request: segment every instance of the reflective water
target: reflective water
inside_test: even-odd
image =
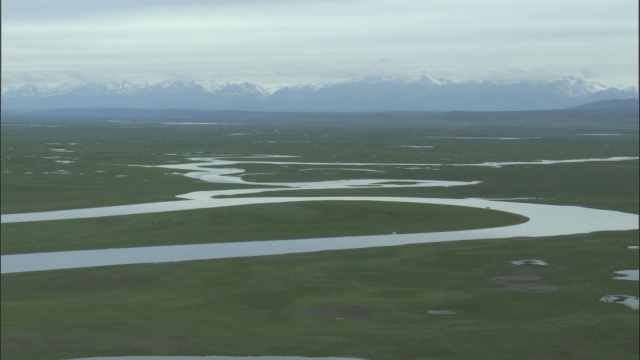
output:
[[[600,298],[600,301],[607,303],[611,303],[620,304],[627,306],[635,310],[639,310],[640,306],[640,300],[637,296],[623,295],[607,295]]]
[[[532,259],[528,260],[516,260],[511,262],[512,264],[521,266],[522,265],[529,265],[544,266],[548,266],[548,264],[545,260],[537,259]]]
[[[32,213],[1,215],[2,223],[88,218],[256,204],[309,201],[382,201],[451,205],[491,209],[519,214],[530,219],[526,223],[498,228],[417,234],[398,234],[312,239],[286,240],[130,248],[13,255],[2,255],[1,273],[7,273],[115,265],[258,256],[411,244],[465,240],[552,236],[601,231],[630,230],[638,228],[638,215],[569,206],[561,206],[480,199],[409,198],[401,197],[294,197],[220,198],[221,195],[243,195],[273,191],[293,190],[398,187],[450,186],[474,185],[479,182],[379,179],[369,179],[284,183],[262,183],[246,181],[241,177],[246,170],[231,167],[241,163],[326,165],[335,166],[389,166],[412,165],[428,166],[432,164],[326,163],[273,161],[264,159],[291,157],[280,155],[255,155],[236,160],[218,158],[191,158],[194,163],[153,166],[162,168],[189,171],[178,174],[210,182],[264,186],[252,189],[190,192],[177,197],[188,200]],[[594,161],[620,161],[636,159],[638,157],[613,157],[604,159],[548,160],[529,162],[520,162],[469,164],[453,164],[453,166],[486,166],[495,167],[525,164],[531,165]]]
[[[640,270],[620,270],[622,271],[617,271],[614,273],[619,274],[624,276],[617,277],[614,277],[614,279],[621,280],[639,281],[640,279]]]
[[[629,230],[638,229],[638,215],[579,207],[507,202],[479,199],[404,198],[400,197],[279,197],[275,198],[244,198],[180,201],[164,203],[168,211],[177,209],[176,205],[181,205],[182,209],[264,203],[329,200],[354,201],[384,201],[452,205],[485,208],[519,214],[530,219],[525,223],[503,227],[485,229],[415,234],[398,234],[311,239],[164,246],[63,252],[11,255],[3,255],[1,263],[2,273],[6,273],[116,265],[257,256],[388,246],[466,240],[551,236],[565,235],[598,231]],[[112,215],[148,212],[149,206],[154,213],[158,204],[142,204],[126,206],[62,211],[49,213],[40,213],[40,221],[43,215],[54,215],[58,218],[70,218]],[[24,216],[36,216],[39,214],[20,214]]]

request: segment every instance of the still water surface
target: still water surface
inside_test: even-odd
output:
[[[78,251],[8,255],[1,256],[1,274],[11,273],[117,265],[182,261],[287,254],[413,244],[469,240],[553,236],[602,231],[630,230],[638,229],[638,215],[619,212],[578,207],[537,204],[478,199],[411,198],[394,197],[277,197],[273,198],[245,198],[178,201],[162,203],[166,207],[195,208],[228,206],[248,204],[329,200],[352,201],[385,201],[465,206],[477,208],[486,208],[518,214],[528,218],[528,222],[510,226],[484,229],[412,234],[398,234],[290,240],[162,246]],[[65,218],[74,218],[73,213],[89,213],[102,216],[138,213],[139,207],[159,206],[155,203],[114,207],[60,211],[39,214],[63,213]],[[115,212],[114,208],[121,209],[122,213]],[[34,214],[21,214],[27,217]]]
[[[292,157],[280,155],[245,156],[242,160],[216,157],[210,158],[191,158],[191,163],[153,166],[188,172],[176,174],[214,183],[219,183],[266,186],[262,188],[194,192],[176,196],[184,200],[96,208],[2,215],[2,223],[71,219],[126,215],[256,204],[325,200],[338,201],[383,201],[450,205],[492,209],[519,214],[530,220],[517,225],[486,229],[416,234],[398,234],[312,239],[286,240],[148,247],[12,255],[2,256],[1,273],[9,273],[117,265],[258,256],[373,247],[449,241],[566,235],[599,231],[633,230],[638,228],[638,215],[618,212],[577,207],[525,203],[480,199],[409,198],[401,197],[292,197],[220,198],[221,195],[245,195],[270,191],[397,187],[465,186],[474,185],[479,181],[435,181],[423,180],[363,179],[289,183],[259,183],[244,180],[245,169],[233,168],[236,164],[257,163],[276,165],[292,164],[344,166],[374,166],[379,167],[409,165],[431,166],[444,164],[321,163],[272,161],[273,158]],[[546,165],[571,162],[608,161],[625,161],[638,159],[636,157],[601,158],[470,164],[447,164],[451,166],[481,166],[496,167],[527,164],[532,165]]]

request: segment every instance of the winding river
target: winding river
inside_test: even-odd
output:
[[[190,171],[181,175],[215,183],[230,183],[269,186],[269,188],[194,192],[176,196],[185,200],[117,206],[32,213],[2,215],[2,223],[71,219],[148,213],[257,204],[310,201],[377,201],[453,205],[496,210],[518,214],[528,218],[527,222],[510,226],[472,230],[410,234],[397,234],[289,240],[163,246],[7,255],[1,257],[1,274],[13,273],[102,266],[214,259],[298,253],[452,241],[525,237],[542,237],[594,232],[638,229],[639,215],[579,207],[525,203],[484,199],[409,198],[403,197],[264,197],[220,198],[221,195],[242,195],[271,191],[321,189],[446,186],[467,186],[477,184],[477,181],[459,182],[416,180],[365,179],[294,183],[258,183],[246,181],[241,177],[245,170],[229,167],[240,163],[297,164],[331,166],[479,166],[497,167],[526,164],[537,165],[571,162],[634,160],[638,157],[616,157],[603,159],[549,160],[521,162],[469,164],[400,164],[284,162],[257,160],[224,160],[220,158],[193,158],[194,163],[157,166],[163,168]],[[282,157],[274,155],[266,155],[259,158]]]
[[[164,168],[189,172],[176,174],[215,183],[262,185],[267,188],[192,192],[176,196],[183,200],[141,204],[31,213],[2,215],[2,223],[42,221],[139,214],[170,211],[272,203],[314,201],[373,201],[452,205],[503,211],[521,215],[529,219],[524,223],[501,227],[471,230],[409,234],[396,234],[289,240],[163,246],[7,255],[1,257],[1,274],[118,265],[185,261],[298,253],[467,240],[554,236],[603,231],[638,230],[639,216],[634,214],[572,206],[537,204],[475,198],[461,199],[390,197],[261,197],[221,198],[220,196],[246,195],[271,191],[282,191],[358,188],[451,186],[468,186],[480,183],[476,181],[462,182],[415,180],[367,179],[293,183],[259,183],[246,181],[241,177],[245,170],[229,167],[236,164],[258,162],[278,165],[299,164],[329,166],[355,166],[364,171],[383,172],[379,170],[362,169],[362,167],[399,166],[423,167],[428,166],[479,166],[498,167],[516,165],[548,165],[567,162],[634,160],[638,157],[618,157],[606,159],[548,160],[524,162],[468,164],[380,164],[358,163],[294,163],[250,160],[234,161],[217,158],[193,158],[194,163],[158,166]],[[76,359],[83,360],[203,359],[246,359],[283,360],[312,359],[303,357],[226,357],[222,356],[200,357],[144,357],[115,357]],[[607,295],[600,299],[605,302],[622,303],[637,310],[637,298],[625,295]],[[624,280],[637,280],[637,271],[630,275],[620,270]],[[336,360],[345,358],[322,358]],[[273,155],[260,157],[281,157]]]

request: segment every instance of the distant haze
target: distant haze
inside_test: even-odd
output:
[[[326,85],[369,76],[418,77],[424,74],[459,81],[549,81],[571,75],[618,88],[638,87],[638,2],[634,0],[525,0],[513,1],[491,0],[365,0],[242,0],[2,0],[2,86],[4,90],[30,84],[45,86],[121,81],[148,84],[170,79],[182,80],[211,79],[221,83],[257,83],[271,91],[287,85],[312,83]]]
[[[308,112],[345,111],[444,111],[455,110],[476,111],[561,109],[598,101],[617,99],[636,99],[622,107],[628,107],[637,103],[638,93],[634,90],[608,87],[576,77],[570,77],[549,81],[496,82],[489,81],[473,82],[455,82],[446,79],[423,76],[415,79],[380,77],[368,77],[327,85],[301,85],[285,87],[270,91],[255,83],[219,83],[208,81],[185,81],[177,80],[148,84],[136,84],[129,82],[103,83],[87,83],[71,86],[61,86],[49,88],[29,84],[2,93],[3,110],[24,110],[115,108],[160,109],[240,110],[249,111],[304,111]],[[597,106],[620,107],[621,102],[608,102]]]

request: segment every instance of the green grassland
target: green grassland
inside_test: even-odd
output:
[[[600,303],[599,297],[613,293],[638,296],[638,282],[613,280],[615,271],[639,268],[637,252],[626,247],[638,244],[638,230],[542,238],[469,241],[262,257],[23,273],[2,275],[1,358],[6,359],[65,359],[77,357],[141,355],[236,355],[347,356],[368,359],[638,359],[638,312],[618,304]],[[173,174],[174,170],[128,165],[157,165],[187,162],[188,157],[237,156],[276,154],[298,156],[277,161],[444,164],[417,169],[406,166],[322,166],[249,163],[232,165],[246,170],[245,180],[263,182],[296,182],[362,178],[481,181],[478,185],[453,187],[316,190],[273,192],[249,196],[366,196],[527,198],[519,201],[582,206],[638,213],[638,161],[505,166],[500,168],[451,166],[447,164],[638,156],[638,112],[621,111],[552,111],[542,112],[467,113],[309,114],[214,113],[186,119],[134,117],[14,115],[2,121],[2,214],[174,200],[176,195],[194,191],[254,187],[249,185],[213,184]],[[166,213],[2,225],[2,254],[148,245],[438,231],[497,226],[524,220],[517,216],[488,210],[417,204],[321,201],[314,202],[256,205]],[[513,265],[511,260],[544,259],[551,266]],[[231,125],[167,125],[179,121],[235,123]],[[428,310],[452,310],[456,315],[432,315]],[[500,140],[495,137],[524,137],[520,140]],[[354,168],[384,171],[369,174]],[[405,145],[434,147],[410,148]]]
[[[637,113],[613,114],[606,113],[560,112],[479,113],[453,113],[440,115],[346,114],[316,114],[307,119],[304,114],[291,114],[281,119],[279,114],[227,118],[222,115],[190,120],[223,123],[219,125],[182,126],[163,124],[173,120],[127,119],[114,122],[102,119],[29,118],[4,118],[2,132],[2,214],[172,200],[176,195],[192,191],[228,189],[230,185],[206,183],[171,174],[174,170],[129,166],[134,165],[158,165],[185,162],[185,158],[230,155],[272,154],[298,156],[290,161],[327,162],[474,164],[492,161],[526,161],[638,155]],[[499,182],[499,190],[531,197],[529,184],[510,180],[514,176],[544,178],[555,179],[547,171],[558,170],[564,182],[573,172],[564,165],[535,168],[520,166],[500,169],[441,166],[425,170],[411,170],[404,167],[383,167],[384,172],[376,175],[394,179],[469,180]],[[259,164],[241,164],[236,167],[248,169],[247,181],[318,181],[372,176],[361,172],[330,171],[325,173],[297,171],[309,165],[267,166]],[[618,167],[625,167],[626,163],[579,164],[588,169],[590,176],[573,178],[592,186],[592,175],[599,174],[596,183],[612,171],[615,178]],[[449,137],[541,137],[537,139],[511,140],[460,140]],[[576,136],[584,133],[615,133],[621,136]],[[398,147],[403,145],[434,146],[426,149]],[[51,149],[63,149],[73,152],[56,152]],[[70,174],[53,174],[62,169]],[[575,124],[584,121],[582,129]],[[64,164],[56,160],[76,162]],[[615,181],[629,181],[617,177]]]
[[[523,216],[496,211],[452,206],[379,202],[319,201],[296,203],[264,204],[127,216],[115,216],[85,219],[4,224],[2,230],[2,254],[42,252],[184,244],[331,237],[362,235],[417,233],[425,232],[461,230],[511,225],[527,221]]]
[[[516,357],[530,359],[634,359],[638,351],[637,313],[622,305],[600,303],[597,299],[606,294],[637,294],[636,283],[612,280],[613,270],[637,267],[637,254],[625,247],[637,241],[638,232],[594,234],[535,240],[506,240],[423,245],[296,255],[103,268],[2,275],[3,359],[51,359],[115,355],[251,355],[270,354],[316,356],[356,356],[371,359],[512,359]],[[513,266],[510,260],[544,258],[551,266],[542,268]],[[456,315],[430,315],[428,310],[454,310]],[[499,281],[511,275],[513,282]]]

